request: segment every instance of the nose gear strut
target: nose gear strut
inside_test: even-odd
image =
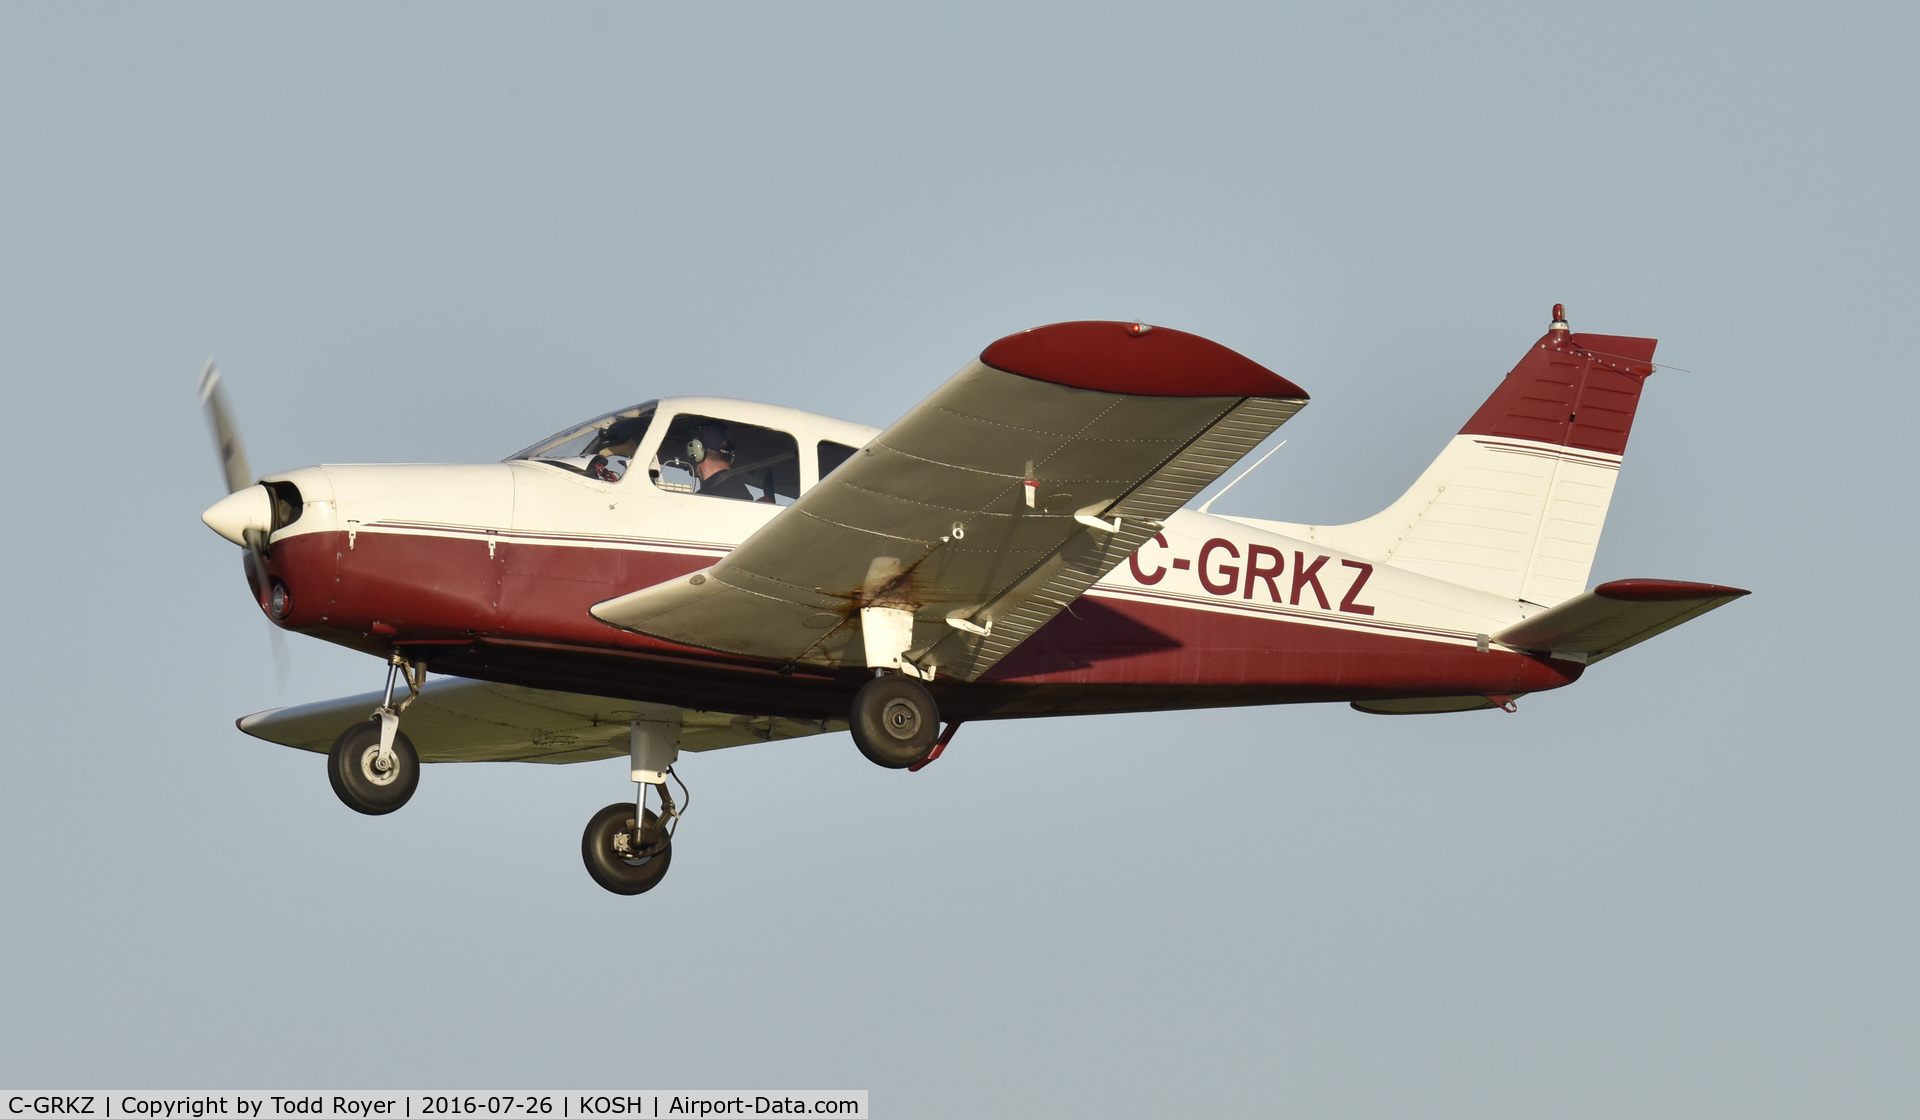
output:
[[[366,719],[345,729],[327,754],[330,785],[344,804],[358,812],[370,815],[384,815],[402,807],[416,790],[419,774],[419,757],[408,737],[399,728],[400,715],[419,696],[426,677],[425,666],[412,664],[396,652],[391,654],[383,702]],[[409,694],[396,704],[394,695],[396,679],[405,679]]]
[[[425,681],[426,668],[424,664],[416,665],[408,661],[397,651],[390,654],[383,704],[372,714],[380,723],[379,748],[373,762],[374,768],[383,773],[390,771],[396,765],[393,745],[398,726],[400,714],[416,700]],[[396,706],[394,700],[396,676],[403,675],[410,694]]]

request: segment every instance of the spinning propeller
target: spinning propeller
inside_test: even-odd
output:
[[[199,394],[229,495],[203,513],[202,520],[222,536],[249,549],[248,561],[256,584],[264,586],[269,536],[272,524],[272,497],[265,487],[255,482],[221,377],[214,361],[209,359],[199,379]],[[278,689],[284,689],[290,670],[289,652],[279,627],[268,621],[269,633]]]

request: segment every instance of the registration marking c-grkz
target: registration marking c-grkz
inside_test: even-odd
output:
[[[1227,561],[1243,559],[1240,547],[1225,538],[1213,537],[1202,544],[1196,561],[1185,557],[1169,557],[1167,564],[1155,563],[1151,570],[1143,566],[1140,549],[1128,558],[1129,571],[1139,586],[1155,586],[1164,580],[1169,570],[1194,570],[1201,588],[1214,597],[1238,597],[1253,602],[1256,588],[1264,583],[1268,599],[1277,604],[1300,606],[1303,592],[1310,590],[1320,610],[1335,610],[1349,614],[1374,615],[1375,607],[1357,601],[1375,569],[1372,563],[1342,558],[1341,567],[1355,570],[1355,575],[1335,609],[1321,580],[1332,555],[1295,552],[1289,585],[1284,595],[1278,581],[1287,570],[1284,551],[1258,542],[1246,544],[1244,578],[1241,565]],[[1172,548],[1164,535],[1157,533],[1150,540],[1161,549]]]

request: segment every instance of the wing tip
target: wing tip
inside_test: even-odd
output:
[[[1309,400],[1308,394],[1296,384],[1235,351],[1203,337],[1165,327],[1097,320],[1054,323],[1007,336],[989,345],[979,356],[984,364],[1009,373],[1070,387],[1126,395],[1196,397],[1256,397]]]
[[[285,710],[284,708],[274,708],[253,713],[236,718],[234,724],[239,731],[257,738],[266,738],[254,729],[259,723],[276,714]]]
[[[1600,584],[1593,589],[1595,595],[1612,600],[1626,602],[1660,602],[1722,598],[1732,599],[1752,594],[1748,590],[1723,585],[1648,578],[1627,578]]]

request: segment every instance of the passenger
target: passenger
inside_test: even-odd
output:
[[[704,450],[703,456],[694,466],[694,472],[700,480],[699,493],[703,495],[751,501],[756,499],[743,480],[732,477],[731,472],[735,457],[734,446],[724,426],[710,423],[701,428],[699,442]]]

